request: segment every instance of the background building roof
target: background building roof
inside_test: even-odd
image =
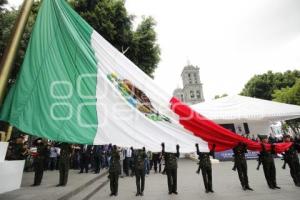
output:
[[[278,121],[291,119],[300,118],[300,106],[276,102],[237,95],[229,96],[217,99],[196,104],[191,106],[193,109],[206,117],[217,122],[223,122],[221,123],[236,121],[270,121],[274,122]]]

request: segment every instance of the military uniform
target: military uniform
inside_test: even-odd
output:
[[[290,173],[293,180],[296,186],[300,187],[300,166],[299,162],[298,153],[299,147],[300,145],[296,143],[292,143],[294,144],[286,151],[285,151],[284,155],[284,159],[285,163],[287,163],[290,169]]]
[[[18,143],[14,145],[13,154],[13,159],[16,160],[24,160],[26,158],[24,154],[25,153],[24,144],[22,143]]]
[[[81,145],[80,150],[80,172],[78,173],[83,173],[84,169],[86,173],[88,173],[90,160],[91,158],[91,146],[89,145]]]
[[[234,156],[234,170],[237,169],[239,178],[240,181],[243,189],[246,190],[252,190],[249,186],[247,171],[247,162],[245,157],[245,153],[247,153],[247,148],[246,144],[238,144],[237,146],[233,148]]]
[[[47,146],[41,142],[42,143],[37,144],[37,154],[35,158],[34,159],[34,169],[35,173],[34,180],[34,184],[31,186],[36,186],[40,185],[42,180],[44,169],[45,160],[47,156],[48,151],[47,150]]]
[[[157,171],[158,169],[160,174],[161,170],[161,158],[160,153],[153,153],[152,156],[153,163],[155,174]]]
[[[272,145],[271,152],[266,151],[265,146],[266,145],[262,144],[262,150],[260,153],[260,162],[262,163],[263,167],[264,174],[269,188],[274,189],[279,189],[281,188],[277,186],[276,179],[276,169],[274,161],[275,147],[276,146]]]
[[[137,150],[133,153],[134,157],[134,164],[136,180],[137,193],[136,196],[140,195],[143,196],[145,181],[145,160],[147,157],[147,156],[144,150]]]
[[[59,182],[58,186],[64,186],[67,184],[68,178],[68,174],[70,166],[70,158],[72,151],[71,145],[66,143],[62,143],[60,146],[61,150],[60,153],[59,170]]]
[[[120,157],[119,153],[116,148],[117,147],[114,147],[111,153],[110,165],[109,170],[109,174],[110,184],[111,194],[109,195],[113,196],[113,195],[117,196],[118,192],[118,181],[121,170],[120,161]]]
[[[179,146],[175,147],[177,148],[177,152],[175,153],[169,153],[165,152],[164,148],[164,144],[161,146],[163,147],[162,154],[164,156],[165,162],[165,168],[167,176],[168,182],[168,186],[169,194],[173,194],[171,193],[177,194],[177,167],[178,169],[177,159],[178,159],[180,155],[179,150]]]
[[[100,168],[102,156],[101,153],[101,149],[100,145],[95,145],[93,149],[93,154],[95,165],[95,173],[100,173]]]
[[[212,193],[214,192],[212,188],[212,168],[210,158],[210,156],[214,156],[215,145],[211,151],[206,153],[202,152],[199,151],[199,147],[197,143],[196,145],[196,148],[199,161],[199,166],[197,172],[199,174],[201,169],[204,184],[206,193],[212,192]]]

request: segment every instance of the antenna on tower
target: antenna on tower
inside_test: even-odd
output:
[[[189,58],[187,56],[187,65],[190,66],[191,64]]]

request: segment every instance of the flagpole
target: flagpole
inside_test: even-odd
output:
[[[2,106],[5,94],[8,81],[14,62],[23,33],[33,4],[34,0],[24,0],[22,7],[18,16],[11,35],[8,45],[7,45],[0,63],[0,106]]]
[[[0,107],[2,106],[6,91],[6,89],[9,77],[13,67],[14,62],[18,49],[21,40],[27,21],[30,14],[31,10],[34,0],[24,0],[15,24],[12,30],[12,32],[8,45],[7,45],[0,63]],[[10,124],[7,130],[5,141],[6,140],[7,142],[10,138],[12,133],[13,128]]]

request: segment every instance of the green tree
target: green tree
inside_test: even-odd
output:
[[[129,15],[125,7],[125,0],[74,0],[70,3],[78,13],[100,34],[115,47],[124,54],[147,74],[152,77],[160,59],[160,49],[156,42],[156,32],[154,31],[155,23],[154,19],[150,17],[144,18],[135,31],[132,23],[135,16]]]
[[[160,59],[160,52],[159,47],[156,43],[156,34],[154,30],[155,23],[152,17],[144,18],[138,26],[137,30],[133,30],[132,22],[134,18],[133,16],[128,14],[123,0],[73,0],[69,2],[79,14],[98,32],[114,46],[123,53],[146,73],[150,76],[153,76],[153,73],[157,66]],[[18,10],[7,10],[2,7],[6,1],[0,0],[1,15],[0,18],[0,57],[2,57],[10,36],[12,28],[18,14]],[[21,41],[19,50],[15,62],[15,66],[10,79],[15,79],[23,60],[37,14],[40,3],[39,2],[35,2]]]
[[[151,76],[152,76],[157,65],[160,59],[160,49],[158,45],[156,43],[156,34],[154,30],[155,24],[156,26],[155,20],[151,17],[146,17],[148,18],[143,18],[143,21],[139,25],[134,33],[134,39],[133,43],[135,48],[135,52],[133,56],[132,57],[137,66],[138,66],[146,73]]]
[[[300,105],[300,79],[298,79],[295,84],[291,87],[287,87],[280,90],[275,90],[274,94],[271,96],[273,96],[273,100],[276,101],[291,104]],[[300,117],[299,119],[289,120],[286,121],[286,124],[296,133],[300,133]]]
[[[275,90],[281,89],[287,87],[292,87],[295,83],[298,78],[300,78],[300,71],[296,70],[292,71],[289,70],[283,73],[274,73],[271,71],[267,71],[269,72],[260,75],[256,75],[249,80],[244,87],[243,91],[242,89],[241,95],[259,98],[268,100],[272,100],[272,94],[273,94]]]
[[[15,79],[22,63],[25,55],[26,50],[30,37],[33,26],[37,15],[39,6],[40,4],[39,2],[35,2],[33,6],[27,23],[21,40],[20,43],[19,49],[16,57],[13,70],[11,75],[11,79]],[[19,13],[19,10],[11,9],[12,10],[3,9],[1,13],[0,34],[0,57],[1,59],[3,55],[7,44],[8,44],[14,24]]]

